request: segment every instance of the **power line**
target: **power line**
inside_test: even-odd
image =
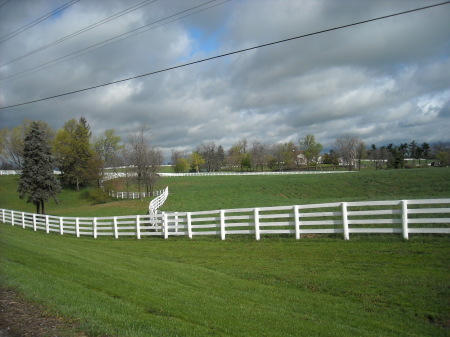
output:
[[[155,2],[158,0],[146,0],[111,16],[77,31],[57,40],[25,54],[21,56],[15,58],[1,65],[0,67],[7,65],[22,59],[26,57],[37,53],[69,39],[76,36],[102,25],[119,17],[150,4]]]
[[[11,1],[12,0],[6,0],[6,1],[0,4],[0,8],[7,4],[7,3]]]
[[[84,48],[66,55],[45,63],[22,71],[2,78],[0,78],[0,81],[22,77],[29,73],[33,73],[41,70],[46,69],[63,61],[67,58],[72,59],[74,58],[104,47],[124,40],[143,33],[184,18],[223,4],[232,0],[226,0],[218,4],[205,8],[196,11],[166,22],[159,24],[161,25],[152,26],[156,24],[178,16],[182,14],[217,1],[218,0],[212,0],[182,11],[164,18],[145,25],[95,44]],[[150,27],[148,29],[141,30],[146,27]]]
[[[27,30],[43,21],[60,12],[76,3],[81,0],[73,0],[59,7],[55,10],[39,18],[17,30],[12,32],[7,35],[0,38],[0,44],[6,41]]]
[[[2,107],[0,107],[0,110],[39,102],[56,98],[82,92],[128,81],[161,73],[181,68],[228,56],[270,46],[295,40],[316,35],[338,30],[355,26],[376,21],[398,16],[431,8],[448,4],[450,3],[450,1],[436,4],[405,11],[392,14],[345,25],[340,26],[311,33],[289,38],[268,43],[243,49],[210,57],[195,61],[159,70],[123,79],[102,84],[73,91],[48,97],[35,100]]]

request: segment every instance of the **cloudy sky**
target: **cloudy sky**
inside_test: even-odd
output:
[[[171,149],[192,151],[199,143],[213,141],[226,149],[242,138],[269,143],[293,141],[312,133],[326,149],[332,148],[336,138],[345,134],[356,135],[367,144],[386,145],[390,143],[450,141],[450,4],[264,47],[91,90],[34,103],[0,110],[0,127],[11,128],[20,124],[23,119],[42,120],[57,130],[68,120],[85,116],[95,134],[113,128],[123,139],[140,124],[149,125],[153,143],[169,154]],[[0,107],[14,105],[154,72],[218,55],[434,4],[440,1],[416,0],[233,0],[159,0],[141,4],[143,0],[79,0],[11,0],[0,2]],[[137,4],[144,6],[84,32],[80,30],[100,22]],[[21,28],[53,11],[49,18],[21,32]],[[66,9],[58,12],[58,8],[71,3]]]

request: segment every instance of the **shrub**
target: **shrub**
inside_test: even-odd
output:
[[[99,204],[108,202],[110,198],[107,192],[102,189],[94,189],[90,191],[89,194],[88,200],[92,202],[92,204]]]

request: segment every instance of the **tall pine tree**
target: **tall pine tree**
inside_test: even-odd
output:
[[[91,135],[90,128],[85,119],[82,116],[79,121],[72,119],[65,123],[63,129],[59,130],[56,135],[53,148],[57,161],[59,167],[63,174],[62,179],[64,184],[76,186],[78,192],[81,185],[97,178],[102,164],[95,161],[90,144],[90,139]]]
[[[23,166],[21,175],[18,184],[18,192],[21,199],[27,196],[27,202],[32,203],[36,205],[36,213],[45,213],[44,204],[51,197],[56,200],[56,196],[61,190],[60,182],[53,172],[53,160],[48,142],[45,133],[38,123],[32,122],[29,131],[24,139]]]

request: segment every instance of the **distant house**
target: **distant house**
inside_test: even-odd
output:
[[[298,165],[307,165],[307,160],[305,156],[304,157],[303,153],[299,153],[297,157],[297,161]]]

